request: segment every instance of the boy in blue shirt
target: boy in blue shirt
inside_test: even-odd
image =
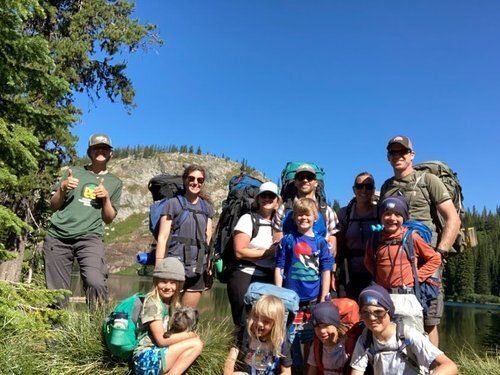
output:
[[[329,292],[330,278],[330,273],[333,267],[334,259],[330,253],[327,241],[322,237],[316,236],[313,230],[314,221],[318,219],[318,209],[315,201],[310,198],[301,198],[294,203],[293,210],[293,216],[298,229],[282,238],[277,250],[275,261],[275,284],[295,291],[299,296],[301,305],[324,301]]]
[[[275,285],[293,290],[299,295],[301,308],[295,319],[296,330],[300,332],[299,336],[301,343],[306,343],[305,352],[305,358],[307,358],[309,345],[313,337],[313,330],[309,323],[311,307],[316,303],[324,301],[329,292],[331,272],[334,264],[334,259],[330,252],[328,243],[323,236],[314,235],[313,226],[318,217],[318,208],[316,202],[310,198],[300,198],[293,204],[293,216],[297,229],[283,237],[276,252],[275,263]],[[294,364],[297,363],[294,357]]]

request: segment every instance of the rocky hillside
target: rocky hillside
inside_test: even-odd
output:
[[[151,235],[149,234],[147,216],[152,199],[147,185],[151,177],[161,173],[180,175],[186,166],[190,164],[199,164],[207,170],[207,178],[204,188],[213,203],[216,212],[220,213],[222,203],[228,192],[227,185],[230,178],[240,173],[241,163],[230,160],[209,155],[200,155],[188,153],[162,153],[151,158],[131,157],[112,160],[109,165],[109,170],[123,180],[123,189],[120,208],[117,218],[110,227],[106,228],[106,237],[108,262],[113,273],[134,264],[135,254],[139,251],[144,251],[148,249],[151,242]],[[262,174],[256,172],[251,174],[261,179],[266,180]]]

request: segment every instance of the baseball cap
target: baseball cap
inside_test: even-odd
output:
[[[311,173],[315,175],[316,175],[316,170],[309,164],[301,164],[296,170],[296,175],[302,172],[306,172]]]
[[[393,144],[399,144],[408,149],[412,151],[413,151],[413,146],[411,141],[408,137],[401,135],[397,135],[389,140],[387,147],[387,150],[389,150],[390,146]]]
[[[90,149],[90,147],[103,144],[109,146],[111,149],[112,147],[111,139],[107,135],[103,134],[92,134],[89,138],[88,146]]]
[[[273,182],[270,181],[262,183],[259,189],[258,195],[265,192],[271,192],[277,196],[279,196],[279,191],[278,186]]]

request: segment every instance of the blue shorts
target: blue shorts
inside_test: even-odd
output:
[[[134,357],[134,368],[135,374],[140,375],[159,375],[163,374],[166,370],[166,354],[168,348],[164,347],[160,348],[155,346],[144,350]]]

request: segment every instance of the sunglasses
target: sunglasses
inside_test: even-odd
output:
[[[388,312],[387,310],[376,310],[372,312],[362,310],[360,313],[360,317],[363,319],[368,319],[373,316],[374,318],[378,319],[382,319],[385,317]]]
[[[366,184],[360,183],[362,184],[356,183],[354,186],[354,187],[356,190],[360,190],[364,189],[367,190],[373,190],[374,188],[374,184]]]
[[[312,181],[316,180],[316,176],[315,175],[311,173],[305,172],[306,173],[302,173],[296,174],[295,179],[298,181],[306,180],[308,181]]]
[[[388,155],[391,156],[397,156],[399,157],[404,156],[412,152],[410,149],[399,149],[397,150],[388,150]]]
[[[271,192],[262,192],[264,193],[260,193],[258,196],[263,198],[266,199],[274,199],[278,196],[277,195]]]
[[[199,178],[192,176],[188,176],[187,179],[187,181],[191,183],[196,181],[200,185],[204,183],[205,179],[204,177],[199,177]]]

